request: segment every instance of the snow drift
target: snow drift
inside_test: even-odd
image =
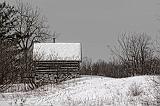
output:
[[[0,101],[0,106],[2,106],[2,104],[6,106],[22,104],[25,106],[78,106],[121,106],[150,105],[155,106],[159,103],[157,98],[159,97],[158,88],[152,79],[158,78],[159,77],[147,76],[139,76],[127,78],[123,78],[119,79],[105,77],[95,76],[82,76],[81,78],[71,79],[73,80],[66,81],[58,85],[47,85],[39,88],[33,91],[27,92],[21,92],[7,93],[1,94]]]

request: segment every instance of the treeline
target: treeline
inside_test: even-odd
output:
[[[117,41],[118,42],[117,45],[111,48],[108,48],[111,50],[114,59],[111,61],[107,62],[103,60],[99,60],[96,62],[92,62],[92,60],[87,58],[84,58],[82,63],[80,72],[81,74],[94,75],[100,75],[110,77],[117,77],[115,78],[128,77],[138,75],[156,75],[160,74],[160,65],[159,48],[159,44],[155,41],[152,40],[151,36],[149,36],[145,33],[125,33],[120,36],[119,37]]]

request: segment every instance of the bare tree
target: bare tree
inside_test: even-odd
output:
[[[21,74],[22,80],[26,72],[29,76],[32,75],[28,73],[32,73],[32,62],[31,64],[32,58],[31,53],[34,41],[35,42],[42,42],[51,37],[50,33],[48,29],[49,28],[47,24],[47,22],[44,16],[41,15],[39,9],[36,7],[35,9],[30,3],[26,2],[22,1],[23,0],[18,0],[16,3],[17,16],[16,27],[14,27],[15,35],[14,39],[15,38],[16,39],[18,46],[22,53],[21,53],[20,57],[22,61],[20,62],[21,64],[21,70],[22,70]]]
[[[17,3],[16,8],[18,12],[17,17],[18,21],[17,22],[17,26],[16,24],[15,31],[17,32],[15,36],[17,37],[19,47],[23,50],[29,50],[32,46],[34,42],[40,42],[46,40],[49,36],[50,34],[48,28],[47,22],[44,16],[41,15],[39,9],[37,7],[35,8],[29,3],[21,2],[23,1],[19,0]]]
[[[153,43],[151,39],[147,34],[143,33],[132,33],[126,34],[127,33],[123,34],[119,37],[118,42],[119,49],[115,48],[114,51],[112,48],[112,51],[118,58],[123,65],[123,69],[129,73],[130,75],[141,74],[148,74],[151,69],[153,63],[152,62],[154,54],[154,51],[152,47],[152,43]]]

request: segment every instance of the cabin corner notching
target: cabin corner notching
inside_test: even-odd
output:
[[[80,43],[35,43],[33,49],[33,58],[35,65],[34,63],[35,77],[35,82],[38,83],[53,83],[58,82],[75,77],[79,76],[79,72],[80,64],[82,60],[82,56],[81,45]]]

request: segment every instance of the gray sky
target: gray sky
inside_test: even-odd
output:
[[[160,11],[160,5],[158,5],[159,1],[157,0],[33,0],[32,2],[36,5],[41,8],[42,12],[47,18],[52,31],[55,31],[61,33],[56,42],[78,42],[82,43],[83,51],[83,55],[92,58],[93,60],[102,59],[108,60],[111,56],[111,52],[108,50],[107,45],[114,45],[119,35],[124,32],[147,32],[150,36],[155,36],[159,34],[158,31],[160,28],[160,21],[157,20],[158,16],[160,16],[159,9]]]

